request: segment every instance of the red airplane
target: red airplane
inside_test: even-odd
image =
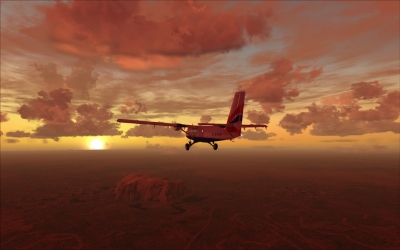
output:
[[[189,150],[192,145],[199,142],[208,143],[212,146],[214,150],[218,150],[218,145],[215,141],[231,140],[237,137],[241,136],[241,128],[267,128],[267,125],[261,124],[257,124],[243,125],[242,122],[245,95],[245,91],[240,91],[235,93],[230,112],[226,124],[210,123],[198,123],[198,126],[178,123],[171,123],[157,122],[123,119],[118,119],[117,122],[126,123],[142,124],[173,127],[177,131],[183,131],[189,140],[189,142],[185,144],[185,149]]]

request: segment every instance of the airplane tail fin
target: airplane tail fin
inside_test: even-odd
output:
[[[226,130],[231,133],[236,133],[240,137],[242,125],[243,111],[244,107],[245,91],[240,91],[235,93],[232,103],[230,112],[227,121]]]

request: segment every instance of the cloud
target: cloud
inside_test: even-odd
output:
[[[150,138],[157,136],[175,137],[180,138],[180,137],[184,137],[184,134],[180,131],[175,131],[173,127],[154,126],[141,124],[130,129],[125,133],[126,134],[122,137],[127,138],[130,136],[139,136],[143,137]]]
[[[283,59],[271,63],[271,70],[264,74],[256,77],[248,81],[243,82],[239,85],[239,89],[246,91],[247,99],[257,102],[260,104],[266,114],[270,114],[278,112],[282,112],[285,108],[283,104],[284,100],[291,101],[300,94],[296,84],[311,82],[322,73],[322,68],[313,68],[307,72],[302,72],[309,66],[297,66],[295,69],[291,60]]]
[[[250,140],[266,140],[277,135],[278,134],[272,133],[267,133],[264,131],[253,131],[249,130],[249,131],[242,132],[243,136],[242,138]]]
[[[134,113],[137,114],[140,112],[148,113],[147,112],[147,110],[146,105],[137,101],[133,102],[130,98],[126,100],[125,101],[123,106],[120,106],[119,111],[123,114],[130,114]],[[134,107],[135,106],[137,107]]]
[[[350,135],[360,135],[368,133],[386,132],[390,131],[396,133],[400,132],[400,124],[395,121],[399,118],[400,103],[399,105],[400,91],[396,90],[389,92],[385,92],[378,83],[373,83],[361,82],[352,85],[354,101],[336,104],[328,104],[318,105],[314,103],[307,107],[308,111],[295,114],[286,114],[279,124],[283,128],[291,134],[301,134],[308,126],[313,125],[313,129],[309,132],[313,135],[318,135],[322,136],[327,135],[345,136]],[[379,105],[370,109],[364,109],[356,103],[358,99],[370,99],[376,97],[375,104]],[[380,95],[374,94],[368,91],[372,89],[376,89]]]
[[[361,82],[352,84],[351,89],[352,89],[352,93],[354,98],[360,100],[366,100],[370,99],[377,98],[383,95],[385,91],[384,91],[382,86],[377,82],[379,81],[375,81],[373,82]]]
[[[43,64],[39,64],[35,63],[34,65],[35,69],[39,72],[41,77],[48,88],[50,90],[64,87],[65,82],[64,78],[61,74],[57,73],[57,65],[54,63]]]
[[[5,139],[4,141],[7,143],[14,144],[19,142],[19,140],[17,139]]]
[[[212,118],[210,115],[202,115],[200,119],[200,122],[203,123],[207,123],[211,122]]]
[[[8,119],[7,114],[6,112],[0,112],[0,122],[4,122],[9,121],[9,117]]]
[[[320,142],[328,143],[339,142],[355,142],[358,140],[344,139],[339,139],[335,140],[320,140]]]
[[[80,136],[121,135],[122,131],[117,130],[121,126],[117,123],[108,121],[114,116],[110,110],[112,106],[104,105],[100,105],[95,103],[91,104],[81,104],[76,109],[76,113],[72,111],[70,105],[73,95],[70,90],[61,88],[53,90],[49,93],[42,91],[38,92],[39,97],[35,99],[29,99],[28,104],[24,104],[17,110],[23,119],[42,121],[44,124],[37,127],[31,135],[32,138],[51,138],[58,141],[59,137],[68,136]],[[71,119],[75,115],[75,122]]]
[[[164,148],[164,147],[157,143],[158,144],[152,144],[147,141],[146,140],[146,145],[145,149],[152,149],[159,150]]]
[[[357,2],[341,1],[340,2],[320,3],[311,3],[304,2],[293,8],[282,8],[280,14],[285,17],[277,20],[274,27],[283,31],[286,35],[279,41],[286,46],[283,53],[287,56],[296,60],[313,60],[325,56],[332,62],[344,62],[348,65],[352,65],[355,60],[365,63],[365,59],[369,58],[374,63],[381,62],[390,58],[394,59],[398,57],[398,53],[392,53],[393,50],[398,51],[398,32],[399,28],[398,15],[399,4],[394,1],[375,1],[362,5]],[[388,50],[380,50],[384,45]],[[393,8],[390,13],[385,10]],[[379,55],[375,52],[380,51]],[[382,27],[388,27],[383,30]]]
[[[72,68],[71,73],[66,78],[66,85],[74,90],[74,95],[79,98],[90,99],[89,89],[90,90],[96,87],[96,83],[98,79],[99,75],[98,73],[93,71],[92,62],[91,60],[83,60],[81,59],[76,62]]]
[[[8,137],[14,137],[19,138],[30,137],[31,133],[23,131],[18,130],[16,131],[7,132],[6,135]]]
[[[225,4],[210,2],[197,3],[190,1],[178,1],[165,3],[161,1],[148,3],[144,1],[98,1],[94,2],[74,1],[66,3],[59,1],[53,5],[42,8],[46,14],[43,23],[37,23],[22,30],[24,34],[32,37],[47,45],[65,53],[85,57],[100,56],[125,68],[136,69],[143,69],[155,66],[160,67],[170,64],[172,59],[180,61],[179,57],[194,56],[216,52],[226,52],[239,49],[256,39],[264,40],[270,36],[270,28],[267,21],[271,13],[267,8],[267,4],[255,4],[235,3],[230,8]],[[172,65],[177,63],[172,61]]]
[[[327,105],[336,105],[334,104],[343,105],[353,105],[357,100],[355,99],[352,91],[347,91],[335,96],[332,96],[324,97],[321,99],[321,103]]]
[[[69,105],[71,102],[73,95],[71,91],[67,89],[60,88],[50,91],[52,92],[48,93],[42,90],[38,92],[39,98],[29,100],[27,104],[23,104],[17,111],[21,116],[22,119],[33,120],[42,120],[46,122],[64,123],[70,120],[70,112]]]
[[[251,110],[250,109],[247,113],[247,119],[248,119],[253,123],[258,123],[256,124],[264,123],[268,124],[270,120],[270,117],[268,115],[261,111]]]

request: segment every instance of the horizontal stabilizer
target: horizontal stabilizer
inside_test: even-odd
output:
[[[242,128],[265,128],[269,127],[267,125],[255,124],[250,124],[248,125],[242,125]]]

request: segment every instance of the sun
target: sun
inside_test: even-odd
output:
[[[103,142],[99,139],[95,139],[93,140],[92,140],[90,144],[90,148],[94,150],[99,150],[103,149]]]

